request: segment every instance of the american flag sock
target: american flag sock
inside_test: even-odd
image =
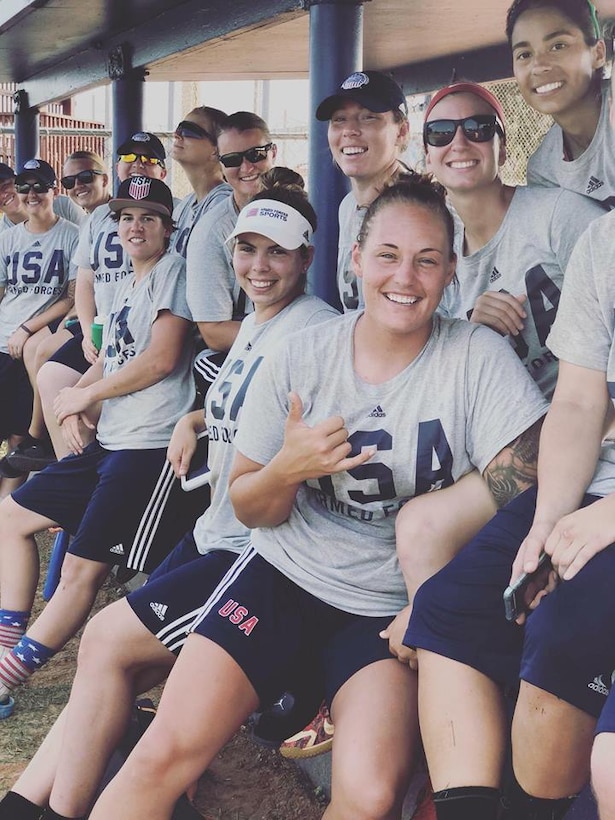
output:
[[[55,650],[49,648],[28,637],[25,633],[14,648],[0,662],[0,702],[6,699],[13,689],[27,680],[31,674],[43,666],[55,654]]]
[[[0,661],[16,645],[25,633],[28,622],[31,612],[12,611],[0,608]]]

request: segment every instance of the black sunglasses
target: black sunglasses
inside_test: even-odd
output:
[[[25,183],[15,184],[16,192],[22,194],[26,194],[32,191],[38,194],[47,193],[53,186],[40,181],[37,181],[33,183]]]
[[[219,157],[221,163],[227,168],[240,167],[244,158],[249,162],[253,164],[266,160],[268,152],[273,148],[273,143],[271,142],[265,145],[253,147],[246,150],[224,154]]]
[[[205,129],[196,123],[185,120],[179,123],[174,131],[175,135],[184,138],[188,138],[200,140],[207,139],[214,145],[216,145],[216,139]]]
[[[423,133],[424,144],[436,147],[443,147],[449,145],[454,139],[458,128],[461,127],[464,135],[469,141],[478,143],[491,141],[497,131],[503,135],[503,129],[496,115],[481,114],[461,119],[441,119],[433,120],[424,124]]]
[[[61,182],[64,188],[71,191],[74,188],[77,181],[82,184],[89,184],[93,182],[95,175],[101,175],[104,173],[100,170],[88,169],[73,175],[68,175],[61,178]]]

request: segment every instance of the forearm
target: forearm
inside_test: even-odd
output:
[[[588,414],[587,409],[567,401],[553,402],[546,418],[541,435],[538,468],[538,495],[535,520],[554,523],[564,515],[577,509],[595,471],[601,445],[606,409],[597,407],[594,412]]]
[[[201,336],[209,348],[218,351],[228,351],[232,345],[239,331],[242,322],[238,321],[229,320],[220,322],[201,322],[197,323]]]
[[[277,526],[288,519],[301,481],[294,480],[283,468],[278,454],[265,466],[260,469],[244,473],[236,477],[232,474],[229,483],[229,493],[237,518],[249,528]],[[239,453],[237,458],[242,458]]]
[[[540,419],[508,445],[492,460],[484,472],[483,476],[497,507],[502,508],[521,493],[528,489],[536,483],[539,440],[543,419]]]
[[[75,304],[77,313],[84,335],[88,332],[96,314],[93,278],[93,271],[83,268],[79,268],[76,282],[75,299]]]
[[[89,386],[89,400],[93,403],[141,391],[159,382],[172,372],[173,366],[148,350],[146,350],[115,372],[95,382]]]
[[[24,323],[30,331],[31,335],[44,328],[53,321],[66,315],[73,305],[73,299],[68,295],[56,302],[46,310],[39,314],[30,318]]]

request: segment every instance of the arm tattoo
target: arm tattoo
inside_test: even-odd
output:
[[[516,439],[504,448],[490,463],[484,473],[484,477],[498,507],[503,507],[515,497],[536,483],[537,473],[538,442],[543,419],[540,419]]]

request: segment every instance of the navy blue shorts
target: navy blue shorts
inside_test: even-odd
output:
[[[104,563],[125,565],[149,573],[164,557],[150,549],[152,530],[158,517],[157,512],[166,505],[174,478],[166,457],[166,449],[107,451],[95,440],[86,447],[81,455],[70,455],[37,473],[13,494],[14,500],[21,506],[49,518],[74,536],[69,545],[69,553]],[[171,543],[167,542],[166,556]]]
[[[0,351],[0,441],[5,440],[11,435],[26,435],[30,424],[32,413],[33,393],[27,372],[22,360],[13,360],[9,354]]]
[[[77,326],[78,330],[73,332],[73,325],[68,329],[74,333],[73,337],[63,344],[49,359],[49,361],[60,363],[82,374],[86,372],[91,366],[83,354],[82,343],[83,335],[78,324]]]
[[[404,643],[434,652],[473,667],[504,687],[516,687],[518,677],[597,717],[604,705],[615,660],[615,597],[611,581],[615,575],[615,547],[610,547],[598,554],[572,581],[562,582],[528,618],[525,628],[505,620],[502,594],[508,583],[513,560],[532,523],[535,507],[536,490],[531,488],[502,509],[448,565],[421,586],[417,593]],[[595,496],[584,496],[583,507],[596,500]],[[608,680],[608,687],[599,683],[603,678]]]
[[[192,532],[187,533],[162,563],[152,573],[146,584],[128,595],[127,601],[139,619],[151,633],[172,652],[178,655],[188,634],[189,628],[202,608],[204,602],[212,593],[239,555],[235,551],[217,550],[204,555],[198,552]]]
[[[325,699],[329,705],[342,685],[364,667],[381,660],[399,663],[390,655],[388,642],[379,637],[379,632],[390,624],[392,617],[369,617],[350,614],[328,605],[298,586],[270,564],[249,546],[237,559],[206,603],[191,630],[212,640],[228,652],[244,671],[259,696],[261,704],[273,702],[282,692],[308,688],[318,692],[318,700]]]

